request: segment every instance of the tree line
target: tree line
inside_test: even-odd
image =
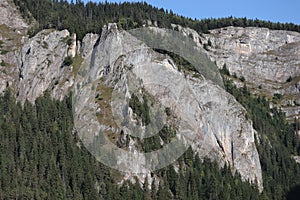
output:
[[[150,183],[147,179],[143,185],[131,183],[127,181],[123,185],[118,184],[121,176],[120,172],[113,170],[97,161],[83,146],[73,128],[72,105],[71,107],[72,98],[68,97],[61,101],[51,99],[48,93],[38,98],[34,105],[26,101],[23,107],[16,100],[12,92],[8,89],[0,98],[0,199],[128,199],[206,199],[239,199],[242,195],[244,199],[259,199],[260,195],[256,187],[251,185],[247,182],[243,182],[238,174],[232,175],[230,167],[226,166],[220,169],[217,163],[206,159],[202,162],[196,154],[190,149],[176,161],[178,168],[178,173],[173,165],[152,173],[158,177],[161,182],[157,185],[151,183],[153,190],[149,190]]]
[[[200,33],[207,33],[212,29],[220,28],[229,26],[248,27],[265,27],[274,30],[287,30],[300,32],[300,26],[292,23],[274,23],[269,21],[265,21],[257,19],[253,19],[230,17],[214,19],[214,18],[197,20],[175,14],[172,10],[166,10],[162,8],[153,7],[145,2],[138,2],[132,3],[128,2],[120,3],[113,3],[103,2],[97,3],[93,2],[89,2],[85,4],[81,0],[71,1],[71,4],[66,0],[14,0],[15,3],[24,17],[30,21],[34,18],[39,23],[30,31],[30,35],[34,35],[36,32],[46,28],[54,28],[59,30],[66,29],[73,33],[76,33],[80,41],[84,36],[85,34],[91,32],[96,33],[100,33],[103,26],[110,22],[116,22],[125,30],[140,27],[144,24],[146,20],[150,20],[152,23],[157,22],[158,27],[167,28],[171,28],[171,24],[177,24],[185,27],[189,27]]]
[[[292,188],[300,185],[300,166],[291,159],[291,155],[300,153],[299,139],[295,136],[294,131],[299,129],[300,125],[296,120],[292,125],[288,124],[283,113],[277,109],[270,109],[269,102],[265,97],[252,95],[246,86],[242,88],[238,88],[227,78],[231,75],[224,69],[226,75],[224,77],[226,89],[247,109],[247,117],[253,121],[253,126],[257,132],[256,145],[259,152],[265,191],[261,195],[256,187],[242,181],[238,174],[232,175],[229,165],[220,169],[217,164],[207,159],[201,160],[189,149],[176,163],[178,170],[173,165],[153,173],[162,180],[158,186],[153,185],[150,191],[147,186],[148,180],[142,185],[125,182],[122,186],[118,185],[119,172],[110,169],[95,160],[81,144],[73,129],[71,97],[67,97],[62,101],[52,100],[49,95],[36,99],[35,106],[26,101],[23,107],[17,103],[10,90],[6,91],[0,98],[0,185],[0,199],[26,198],[31,199],[195,199],[240,199],[241,195],[245,199],[283,199]],[[110,22],[116,22],[124,29],[128,29],[140,27],[144,24],[145,20],[156,21],[159,27],[168,28],[173,23],[192,28],[201,33],[206,33],[211,29],[229,26],[239,26],[243,27],[252,26],[283,30],[300,31],[299,25],[288,23],[274,23],[266,21],[230,17],[226,18],[196,20],[177,15],[170,10],[159,9],[145,3],[96,3],[90,2],[86,4],[79,0],[69,3],[65,0],[14,0],[23,16],[28,20],[36,19],[38,23],[30,32],[31,36],[43,28],[67,29],[71,32],[77,34],[81,40],[87,32],[101,33],[102,26]],[[148,145],[151,150],[153,143],[154,139]]]
[[[259,154],[262,171],[264,187],[264,194],[270,199],[285,199],[292,188],[300,186],[300,165],[293,160],[292,155],[300,155],[300,138],[294,133],[300,129],[300,123],[296,119],[291,125],[287,122],[285,114],[280,110],[275,107],[271,109],[269,100],[265,97],[252,94],[247,87],[237,88],[232,81],[231,76],[225,65],[220,71],[223,75],[226,90],[230,93],[246,108],[247,112],[246,118],[253,120],[253,128],[257,131],[256,140],[256,145]]]

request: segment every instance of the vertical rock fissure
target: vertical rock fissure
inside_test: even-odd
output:
[[[231,155],[232,165],[234,169],[234,148],[233,141],[231,141]]]

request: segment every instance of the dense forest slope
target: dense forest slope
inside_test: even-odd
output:
[[[146,3],[102,4],[89,3],[85,5],[80,1],[70,4],[65,1],[30,0],[20,1],[5,0],[0,2],[0,11],[6,18],[0,22],[0,31],[1,69],[0,88],[3,94],[0,99],[0,120],[1,150],[0,158],[1,178],[0,199],[21,198],[42,199],[205,199],[282,199],[300,184],[300,167],[292,157],[300,154],[299,136],[295,135],[299,129],[299,123],[295,121],[289,124],[281,111],[271,107],[274,103],[261,95],[252,95],[253,89],[249,90],[245,83],[249,84],[250,76],[236,72],[232,63],[228,63],[228,67],[218,54],[222,49],[217,47],[219,30],[225,38],[229,31],[237,37],[240,32],[261,30],[256,28],[245,29],[232,27],[209,31],[210,29],[232,26],[256,26],[274,29],[299,31],[299,25],[233,18],[220,19],[194,20],[179,16],[170,11],[154,8]],[[80,138],[80,133],[74,128],[72,96],[69,92],[77,78],[82,75],[81,68],[89,68],[92,76],[100,76],[102,83],[95,88],[98,92],[90,103],[105,112],[108,105],[106,101],[110,98],[110,85],[135,60],[146,58],[145,53],[160,61],[161,65],[173,70],[170,77],[162,77],[170,71],[162,71],[161,83],[178,74],[190,81],[202,109],[212,116],[210,122],[201,121],[211,127],[212,132],[205,141],[213,150],[207,153],[200,142],[187,150],[173,165],[137,178],[111,169],[101,164],[88,152]],[[197,34],[200,51],[209,54],[219,67],[224,79],[225,88],[230,94],[206,80],[184,60],[167,52],[138,51],[127,57],[119,56],[120,49],[132,48],[133,39],[123,38],[127,33],[121,30],[139,27],[144,25],[151,25],[179,30],[183,28],[189,38],[195,39]],[[146,99],[159,90],[148,89],[149,93],[131,94],[130,107],[142,123],[147,123],[149,106]],[[133,137],[129,140],[135,142],[137,150],[148,151],[161,147],[161,141],[167,143],[174,132],[172,128],[167,127],[156,136],[141,142]],[[225,123],[212,113],[226,115],[227,122],[232,124],[228,138],[221,129]],[[101,58],[110,50],[119,58],[110,66]],[[99,123],[114,130],[111,126],[109,112],[98,116]],[[121,139],[121,134],[116,134],[111,140],[126,149],[129,144]],[[133,72],[141,78],[147,80],[147,73],[133,66]],[[109,22],[117,22],[112,31],[110,26],[101,28]],[[204,88],[215,91],[215,96],[208,95]],[[289,35],[298,35],[293,32],[280,32]],[[289,83],[295,83],[295,77],[291,76]],[[228,56],[235,58],[234,52],[228,52]],[[173,109],[166,109],[166,114],[171,114]],[[242,131],[236,134],[239,124]],[[122,46],[122,37],[127,44]],[[293,53],[294,46],[288,45]],[[255,39],[249,33],[250,41]],[[189,97],[190,93],[185,91],[185,96]],[[181,25],[177,29],[172,24]],[[185,103],[194,98],[190,96]],[[248,184],[247,179],[255,184]],[[254,183],[257,178],[258,186]],[[10,17],[15,13],[15,18]],[[235,83],[241,88],[236,88]]]

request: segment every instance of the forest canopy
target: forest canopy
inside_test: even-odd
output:
[[[231,73],[225,68],[220,71],[223,75],[226,89],[247,109],[247,117],[253,121],[253,126],[257,132],[256,144],[260,157],[264,186],[264,192],[260,193],[255,185],[243,181],[238,173],[232,174],[232,170],[229,165],[221,168],[215,163],[206,158],[202,160],[190,149],[176,161],[177,170],[173,165],[150,174],[160,179],[160,185],[151,185],[153,190],[149,190],[149,183],[147,179],[143,184],[135,184],[125,181],[123,185],[119,184],[120,173],[109,168],[96,161],[94,157],[82,146],[73,126],[71,97],[67,97],[62,101],[54,100],[47,95],[38,98],[34,105],[26,101],[23,107],[18,103],[10,90],[6,91],[0,98],[0,199],[196,199],[284,199],[291,189],[300,185],[300,167],[290,156],[300,153],[299,138],[295,138],[294,131],[299,129],[299,123],[288,124],[283,113],[275,108],[271,109],[267,98],[251,94],[247,87],[237,88],[229,78]],[[170,10],[156,8],[146,3],[96,3],[90,2],[86,4],[79,0],[69,3],[65,0],[14,0],[23,16],[30,21],[35,20],[39,23],[30,31],[31,35],[44,28],[67,29],[82,39],[87,32],[100,33],[103,26],[109,22],[117,22],[124,30],[142,26],[146,20],[157,23],[158,27],[170,28],[172,23],[192,28],[201,33],[206,33],[212,29],[230,26],[246,27],[251,26],[283,30],[300,31],[300,26],[290,23],[274,23],[265,21],[231,17],[218,19],[192,19],[177,15]],[[143,116],[146,124],[147,116],[142,115],[140,109],[148,110],[146,106],[142,107],[137,100],[131,103],[135,111]],[[153,139],[148,146],[155,146],[155,139]]]
[[[32,20],[32,17],[37,20],[38,24],[30,33],[32,35],[41,29],[50,28],[54,28],[59,30],[66,29],[73,33],[76,33],[80,41],[84,36],[85,34],[91,32],[96,33],[100,33],[103,26],[110,22],[116,22],[125,30],[140,27],[145,24],[147,19],[153,23],[156,22],[159,27],[166,28],[171,28],[171,24],[177,24],[185,27],[189,27],[201,33],[208,33],[209,30],[219,28],[230,26],[245,27],[265,27],[274,30],[287,30],[300,32],[300,26],[292,23],[276,23],[256,19],[238,18],[232,17],[213,19],[193,19],[178,15],[171,10],[166,10],[162,8],[153,7],[145,2],[138,2],[132,3],[128,2],[120,3],[114,3],[102,2],[98,3],[92,2],[85,4],[80,0],[72,1],[69,4],[67,0],[14,0],[23,16],[29,20]]]

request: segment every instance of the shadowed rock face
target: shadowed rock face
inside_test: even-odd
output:
[[[141,80],[137,83],[149,94],[164,106],[170,107],[176,118],[181,118],[184,122],[179,124],[177,128],[178,132],[184,132],[190,134],[192,139],[187,138],[185,139],[199,155],[202,158],[206,156],[217,161],[222,167],[225,163],[231,165],[233,171],[238,171],[244,180],[248,180],[254,183],[256,180],[261,191],[262,189],[262,181],[261,168],[258,155],[254,141],[254,132],[251,121],[245,119],[246,111],[234,98],[220,87],[202,77],[198,78],[193,77],[192,74],[186,76],[178,70],[177,66],[172,62],[168,62],[168,57],[158,53],[149,48],[129,34],[124,31],[119,32],[114,24],[110,24],[108,27],[104,28],[101,38],[96,41],[96,37],[92,35],[88,35],[82,40],[86,42],[82,47],[85,57],[82,67],[84,74],[88,73],[87,77],[93,81],[99,79],[105,80],[105,84],[113,88],[118,91],[123,91],[127,97],[131,97],[130,85],[128,84],[129,78],[126,74],[130,71],[136,79]],[[89,91],[81,90],[82,95],[79,99],[79,102],[86,102],[94,109],[102,111],[94,102],[93,97],[89,96]],[[104,130],[114,132],[120,131],[122,127],[115,126],[100,123],[98,124],[93,123],[97,131]],[[95,121],[91,116],[78,114],[77,118],[81,121]],[[79,103],[74,108],[78,110],[83,110],[83,104]],[[80,80],[76,85],[80,85],[85,84],[86,80]],[[129,159],[121,159],[121,163],[126,163]],[[130,150],[135,151],[138,150],[132,145]],[[126,110],[125,115],[130,115],[130,110]],[[119,84],[115,84],[116,80],[122,82]],[[144,175],[142,175],[138,178],[143,179]],[[140,162],[143,162],[143,158],[141,158]],[[89,40],[92,44],[88,44]],[[127,178],[130,177],[127,173]],[[118,113],[122,115],[125,113]]]
[[[212,45],[209,49],[208,53],[212,60],[215,60],[220,69],[225,63],[231,74],[237,74],[237,77],[244,77],[248,86],[255,92],[266,96],[270,98],[276,93],[282,94],[283,98],[278,102],[278,106],[282,107],[289,119],[300,116],[300,42],[300,34],[296,32],[272,30],[264,28],[247,28],[230,27],[220,29],[212,30],[210,34],[204,35],[205,38],[210,40]],[[287,81],[290,77],[292,79]]]

